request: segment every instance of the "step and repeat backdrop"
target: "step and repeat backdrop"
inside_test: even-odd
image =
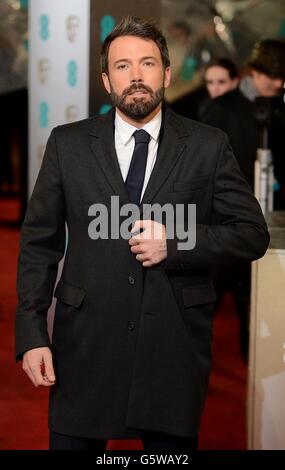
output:
[[[40,167],[48,136],[54,126],[85,118],[88,114],[89,102],[89,62],[90,40],[90,0],[29,0],[29,72],[28,76],[29,98],[29,149],[28,182],[29,194],[31,194]]]
[[[89,62],[90,40],[90,0],[29,0],[29,64],[28,71],[29,107],[28,197],[31,195],[42,162],[47,140],[51,131],[55,126],[86,118],[89,111]],[[56,301],[54,297],[48,312],[48,328],[51,337]],[[59,264],[57,280],[60,278],[64,261],[64,257]],[[66,247],[68,243],[68,231],[66,226]]]

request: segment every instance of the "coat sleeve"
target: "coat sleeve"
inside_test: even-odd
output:
[[[167,256],[164,269],[184,269],[207,268],[217,265],[240,262],[252,261],[262,257],[265,253],[269,244],[270,237],[268,232],[266,223],[259,204],[241,173],[226,134],[222,133],[223,137],[216,168],[213,186],[211,224],[207,225],[201,224],[196,224],[196,243],[193,249],[187,250],[178,249],[178,242],[182,242],[177,237],[174,229],[174,237],[167,239]]]
[[[53,291],[55,283],[60,259],[64,256],[65,246],[65,232],[66,210],[56,145],[56,132],[54,128],[48,140],[43,160],[21,229],[20,240],[20,249],[18,259],[17,283],[18,303],[16,311],[15,345],[16,351],[16,361],[21,360],[24,352],[39,347],[50,346],[50,341],[47,329],[47,313],[52,301]]]

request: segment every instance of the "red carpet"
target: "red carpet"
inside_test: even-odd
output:
[[[30,382],[22,370],[20,364],[16,364],[14,358],[14,322],[16,303],[16,266],[18,253],[19,231],[2,227],[0,231],[0,261],[1,265],[0,278],[0,329],[1,333],[0,352],[0,372],[1,376],[0,399],[0,449],[10,450],[17,449],[48,449],[47,408],[48,389],[36,389]],[[227,295],[215,319],[213,354],[214,358],[214,363],[200,437],[200,449],[246,449],[245,413],[246,383],[246,369],[239,355],[238,338],[238,323],[231,297]],[[108,449],[143,449],[140,440],[126,441],[116,441],[108,441]],[[8,210],[5,203],[5,217],[14,208],[12,203]],[[0,201],[0,206],[4,211],[4,203]]]

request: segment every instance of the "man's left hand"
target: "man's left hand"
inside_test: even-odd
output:
[[[167,256],[166,230],[164,225],[152,220],[137,220],[132,228],[131,232],[137,232],[139,228],[143,229],[142,233],[133,236],[129,239],[129,243],[132,253],[136,254],[136,259],[142,263],[143,267],[150,267],[163,261]]]

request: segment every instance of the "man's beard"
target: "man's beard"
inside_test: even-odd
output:
[[[114,90],[111,84],[111,92],[110,96],[113,104],[123,113],[130,118],[136,121],[140,121],[152,113],[162,101],[164,97],[165,89],[163,86],[155,92],[149,87],[143,84],[139,83],[135,83],[128,88],[123,91],[122,95],[118,95]],[[150,99],[146,100],[142,97],[134,97],[132,102],[126,103],[126,97],[133,92],[138,90],[147,91],[150,95]]]

